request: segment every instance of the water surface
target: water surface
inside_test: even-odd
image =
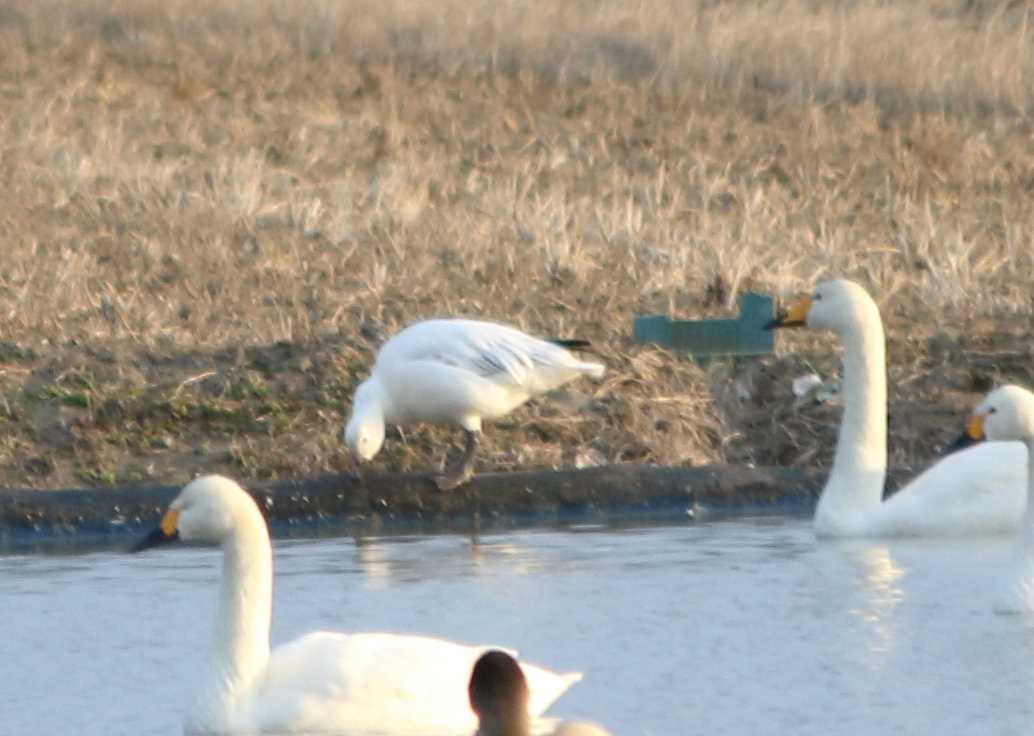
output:
[[[425,633],[473,643],[498,643],[517,647],[526,659],[559,670],[582,670],[587,676],[553,708],[556,715],[596,719],[620,735],[806,734],[1027,733],[1034,706],[1034,621],[990,612],[996,572],[1008,555],[1008,540],[817,543],[806,520],[762,518],[669,527],[518,532],[484,535],[477,544],[460,535],[277,542],[273,644],[317,628]],[[177,735],[212,623],[219,552],[182,546],[133,556],[109,552],[75,556],[0,556],[0,732],[14,734]]]

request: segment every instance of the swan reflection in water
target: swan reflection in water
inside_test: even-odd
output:
[[[859,545],[851,554],[859,569],[859,581],[863,595],[856,606],[851,609],[851,613],[864,623],[870,634],[867,644],[867,649],[873,657],[873,663],[882,665],[895,644],[895,612],[906,596],[900,583],[906,571],[896,564],[887,545]]]
[[[386,589],[395,583],[416,582],[452,577],[461,580],[503,567],[508,574],[531,576],[560,562],[550,560],[541,550],[503,538],[482,538],[476,541],[456,535],[444,535],[437,537],[356,538],[354,556],[358,571],[363,575],[365,588],[375,590]]]

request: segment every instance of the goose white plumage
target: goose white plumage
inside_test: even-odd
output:
[[[796,301],[784,315],[771,323],[770,328],[806,326],[832,330],[839,337],[844,349],[842,391],[844,407],[832,469],[819,500],[814,521],[819,536],[920,536],[1006,533],[1018,529],[1027,503],[1027,451],[1017,442],[981,444],[941,459],[888,499],[882,500],[887,465],[885,340],[878,307],[862,287],[850,281],[839,279],[820,283],[812,295]]]
[[[193,734],[322,733],[454,734],[471,732],[477,723],[462,693],[476,659],[490,647],[464,645],[434,638],[390,633],[347,634],[323,631],[310,633],[271,650],[269,642],[272,598],[272,553],[266,522],[251,497],[231,479],[210,475],[190,482],[170,505],[159,526],[133,549],[138,551],[180,538],[222,545],[223,561],[218,610],[206,677],[202,679],[197,700],[187,720],[186,731]],[[582,675],[557,674],[538,667],[522,665],[531,686],[529,712],[537,717]]]
[[[521,666],[509,653],[493,649],[482,654],[474,666],[468,687],[470,706],[478,718],[478,729],[475,736],[529,736],[532,731],[531,720],[528,716],[529,688]],[[597,725],[585,722],[567,721],[549,732],[549,736],[609,736],[608,732]]]
[[[1028,456],[1028,478],[1026,511],[1017,539],[1013,563],[1002,579],[997,600],[992,603],[995,611],[1003,613],[1034,613],[1034,394],[1021,387],[1010,385],[995,389],[976,407],[967,425],[966,434],[971,441],[1021,441],[1026,445]]]
[[[344,430],[345,442],[361,461],[373,458],[383,445],[386,424],[430,423],[459,425],[466,434],[465,456],[456,467],[436,482],[443,491],[466,482],[472,475],[474,455],[483,420],[501,417],[535,396],[548,392],[582,375],[601,377],[605,370],[601,364],[579,360],[563,346],[583,347],[589,344],[582,341],[550,341],[533,337],[514,328],[489,322],[460,319],[435,319],[412,324],[387,341],[379,350],[372,373],[355,391],[351,415]]]

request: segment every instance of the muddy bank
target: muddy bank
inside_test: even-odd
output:
[[[248,488],[268,517],[275,533],[282,536],[295,532],[357,534],[457,530],[530,524],[583,523],[644,514],[700,517],[749,510],[807,510],[812,507],[823,476],[816,473],[783,468],[755,468],[717,465],[681,468],[626,464],[577,470],[488,473],[477,476],[471,484],[448,494],[435,490],[427,474],[385,474],[364,476],[361,480],[343,474],[302,480],[251,483]],[[163,509],[179,490],[178,486],[141,486],[99,490],[83,489],[49,491],[18,490],[0,491],[0,546],[12,548],[55,545],[88,546],[128,540],[158,520]]]

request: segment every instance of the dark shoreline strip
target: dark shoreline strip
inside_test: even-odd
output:
[[[480,474],[468,486],[446,493],[437,492],[427,474],[366,475],[361,481],[338,475],[299,480],[249,483],[247,487],[264,510],[277,537],[331,531],[346,534],[377,534],[431,531],[453,531],[539,524],[602,522],[613,517],[716,514],[723,515],[746,511],[809,511],[813,506],[823,476],[815,473],[784,468],[756,468],[716,465],[685,468],[625,464],[576,470],[543,470]],[[103,489],[0,491],[0,550],[110,545],[130,538],[155,522],[179,489],[178,485]]]

